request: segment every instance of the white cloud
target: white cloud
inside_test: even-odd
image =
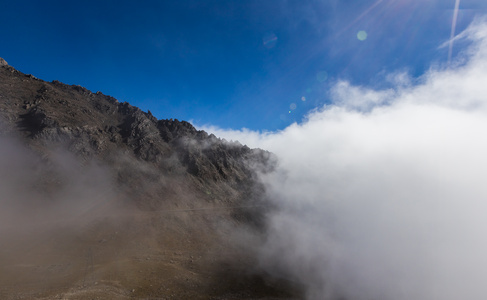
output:
[[[271,226],[268,238],[261,251],[262,267],[303,284],[307,287],[308,299],[334,299],[340,295],[348,299],[435,299],[450,300],[483,298],[487,293],[485,281],[487,274],[487,133],[487,25],[486,20],[477,22],[459,36],[472,42],[454,68],[432,69],[414,84],[407,80],[399,80],[397,86],[390,90],[376,90],[343,82],[338,83],[332,91],[334,104],[310,113],[302,124],[294,124],[279,132],[261,134],[247,130],[233,131],[204,128],[220,136],[274,152],[280,158],[279,175],[271,175],[264,178],[271,194],[281,209],[269,217]]]

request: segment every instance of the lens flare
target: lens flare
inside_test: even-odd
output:
[[[357,34],[357,36],[358,40],[363,41],[367,39],[367,35],[366,31],[362,31],[364,30],[360,31]]]
[[[268,33],[265,35],[264,36],[262,40],[263,40],[263,45],[267,48],[269,49],[274,47],[276,44],[278,39],[276,35],[275,34],[271,32],[272,33]]]
[[[327,80],[328,76],[328,75],[326,71],[321,71],[317,73],[316,78],[318,82],[323,82]]]

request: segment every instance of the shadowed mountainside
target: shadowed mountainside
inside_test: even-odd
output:
[[[0,262],[4,268],[0,275],[0,295],[2,299],[131,299],[135,298],[174,299],[282,299],[294,294],[288,284],[259,271],[258,263],[252,253],[252,246],[265,236],[265,214],[270,208],[265,199],[265,190],[258,178],[259,173],[271,172],[275,164],[275,158],[268,152],[220,139],[203,131],[198,131],[189,122],[174,120],[158,120],[151,114],[98,92],[94,93],[80,86],[67,85],[57,81],[47,82],[19,72],[0,58],[0,179],[3,183],[0,187],[0,241],[4,246],[0,251]]]

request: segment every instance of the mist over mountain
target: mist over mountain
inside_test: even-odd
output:
[[[402,70],[387,75],[391,83],[385,88],[354,84],[345,80],[338,81],[330,91],[332,103],[310,112],[304,120],[278,132],[234,131],[208,127],[212,131],[223,137],[240,140],[248,145],[269,150],[280,159],[276,171],[264,176],[268,195],[281,208],[267,215],[268,238],[261,248],[260,260],[267,269],[305,285],[307,299],[408,300],[483,298],[487,291],[484,281],[487,276],[486,244],[487,226],[487,189],[485,183],[487,164],[487,138],[485,132],[487,122],[487,19],[480,18],[455,37],[455,45],[465,45],[462,54],[454,57],[449,65],[432,65],[428,72],[417,78]]]
[[[288,297],[294,294],[285,282],[267,275],[256,267],[252,244],[258,244],[266,230],[265,213],[272,208],[266,198],[264,185],[259,181],[259,174],[271,172],[275,166],[275,159],[271,153],[224,140],[193,127],[190,123],[171,119],[159,121],[150,113],[98,92],[94,93],[80,86],[64,84],[58,81],[46,82],[31,75],[21,73],[1,58],[0,63],[0,240],[0,261],[3,270],[0,275],[0,295],[2,299],[124,299],[156,297],[161,299],[268,299]]]

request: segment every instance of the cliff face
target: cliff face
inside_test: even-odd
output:
[[[0,241],[5,246],[0,252],[0,261],[8,262],[0,279],[0,295],[2,299],[30,298],[47,299],[57,296],[72,299],[154,297],[172,297],[176,299],[214,299],[218,297],[242,298],[243,293],[249,297],[280,297],[284,293],[255,273],[253,258],[242,244],[253,242],[265,231],[264,214],[267,207],[263,185],[259,182],[257,172],[272,172],[274,160],[271,154],[262,150],[249,148],[236,142],[227,142],[203,131],[198,131],[189,122],[174,120],[158,120],[151,114],[98,92],[94,93],[80,86],[67,85],[57,81],[47,82],[18,71],[1,59],[0,67],[0,176],[5,184],[0,187],[1,230]],[[51,272],[50,265],[58,266],[59,270]],[[34,283],[43,277],[43,284]]]

